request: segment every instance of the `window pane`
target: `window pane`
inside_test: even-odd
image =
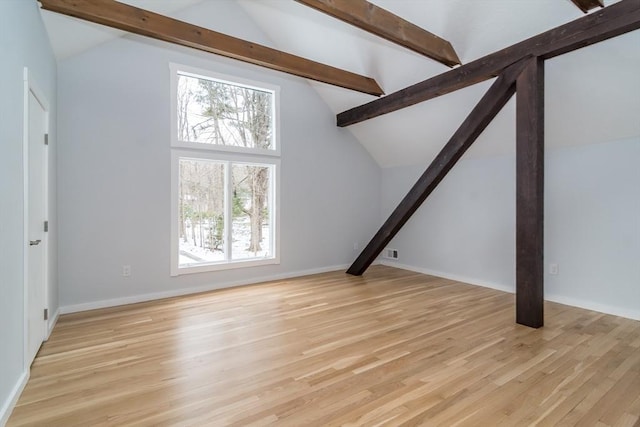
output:
[[[224,194],[225,190],[224,179],[224,163],[204,160],[179,159],[179,265],[184,266],[225,260],[224,245]]]
[[[273,254],[272,248],[270,219],[272,216],[269,208],[270,204],[270,166],[233,163],[232,168],[232,214],[232,259],[260,258],[269,257]]]
[[[188,75],[178,74],[177,95],[178,119],[178,139],[182,141],[240,147],[266,149],[274,149],[273,139],[273,109],[274,93]]]

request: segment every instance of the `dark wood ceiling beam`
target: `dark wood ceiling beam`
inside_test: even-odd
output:
[[[592,9],[600,7],[604,7],[603,1],[601,0],[572,0],[573,3],[585,13]]]
[[[39,0],[44,9],[133,33],[227,57],[287,73],[325,83],[377,96],[385,94],[374,79],[353,73],[247,41],[174,19],[149,11],[112,0]]]
[[[447,174],[514,94],[516,87],[516,79],[524,67],[525,59],[510,67],[497,79],[475,107],[404,198],[347,271],[347,273],[354,275],[362,275],[365,271]]]
[[[507,67],[528,55],[536,56],[547,59],[605,40],[609,39],[640,28],[640,0],[622,0],[617,3],[561,26],[449,71],[388,95],[382,98],[337,114],[337,124],[342,127],[361,122],[385,114],[467,87],[494,77]]]
[[[543,257],[544,215],[544,61],[538,58],[531,58],[518,78],[516,84],[517,96],[516,101],[516,323],[536,328],[543,326],[544,293],[543,289],[544,269]]]
[[[392,13],[365,0],[294,0],[366,31],[442,63],[447,66],[452,67],[461,63],[451,43],[415,25]]]

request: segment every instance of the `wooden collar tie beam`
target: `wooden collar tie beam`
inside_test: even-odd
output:
[[[384,95],[383,91],[374,79],[353,73],[237,38],[112,0],[39,0],[44,9],[136,34],[212,53],[313,80],[377,96]]]

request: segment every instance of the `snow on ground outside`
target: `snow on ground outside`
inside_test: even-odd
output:
[[[261,246],[262,250],[256,253],[247,251],[250,243],[251,233],[250,225],[248,220],[242,221],[233,221],[232,260],[243,259],[262,258],[271,256],[270,249],[270,230],[268,225],[263,225],[263,238],[261,242]],[[182,266],[203,263],[220,262],[225,260],[224,254],[222,250],[216,250],[212,251],[195,245],[188,236],[188,243],[181,239],[179,243],[179,265]],[[186,234],[190,237],[190,232]]]

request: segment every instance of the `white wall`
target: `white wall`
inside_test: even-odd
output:
[[[633,318],[640,319],[640,170],[640,138],[635,138],[583,146],[547,149],[545,163],[545,298],[551,300]],[[498,157],[461,160],[388,246],[400,250],[398,264],[429,273],[514,292],[515,277],[515,159],[512,154]],[[382,214],[385,219],[424,170],[423,166],[382,169]],[[559,275],[549,275],[549,263],[559,263]]]
[[[60,293],[61,305],[73,310],[178,293],[193,288],[213,288],[235,283],[247,283],[266,277],[283,276],[350,263],[358,253],[353,250],[354,242],[363,243],[378,224],[380,169],[348,131],[335,127],[335,117],[308,84],[302,79],[231,60],[134,36],[129,36],[99,46],[59,63],[59,119]],[[170,277],[170,116],[169,61],[278,85],[281,89],[281,265]],[[204,17],[220,21],[209,25],[221,31],[268,44],[234,1],[205,2],[188,10],[181,18],[196,22]],[[124,264],[133,266],[130,278],[121,276]]]
[[[442,276],[455,275],[471,284],[481,281],[496,287],[512,287],[515,279],[515,161],[509,156],[480,159],[461,160],[444,179],[388,246],[399,251],[399,263],[430,270]],[[381,191],[382,215],[385,220],[422,173],[426,166],[383,168]]]
[[[0,55],[2,62],[0,69],[0,294],[0,426],[4,422],[13,399],[26,377],[26,371],[23,365],[24,329],[23,250],[24,246],[23,229],[23,68],[27,65],[33,78],[44,93],[53,109],[51,120],[53,126],[50,130],[50,164],[49,171],[51,232],[49,238],[50,247],[49,308],[53,314],[57,309],[57,297],[55,197],[55,145],[56,65],[35,1],[11,0],[1,0],[0,5]]]

